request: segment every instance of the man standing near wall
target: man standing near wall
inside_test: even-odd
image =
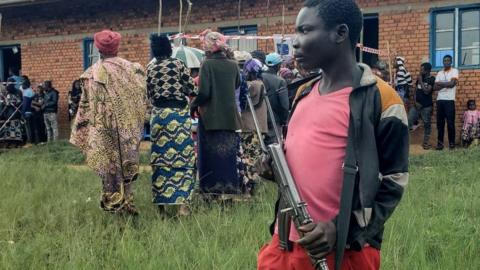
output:
[[[132,182],[138,177],[139,169],[139,148],[142,136],[146,110],[146,79],[144,70],[139,64],[130,62],[117,56],[121,37],[119,33],[105,30],[94,35],[94,42],[102,57],[80,77],[82,90],[81,99],[74,124],[70,141],[81,149],[86,156],[87,163],[103,180],[103,189],[101,207],[106,211],[134,215],[138,214],[133,202]]]
[[[458,76],[459,78],[458,70],[452,67],[452,56],[446,55],[443,60],[444,69],[438,72],[436,77],[434,89],[439,91],[437,98],[437,119],[438,141],[436,150],[443,150],[444,146],[444,138],[445,120],[446,118],[447,125],[449,146],[450,150],[455,148],[455,105],[456,87],[458,83]]]
[[[53,89],[52,81],[44,81],[45,94],[44,107],[43,109],[44,113],[44,119],[48,138],[48,142],[50,142],[58,140],[58,117],[57,119],[58,105],[59,93],[54,87]]]
[[[431,117],[433,110],[433,104],[432,97],[433,87],[435,83],[435,77],[430,75],[431,70],[432,66],[430,63],[423,63],[420,68],[420,73],[415,84],[416,88],[414,95],[414,106],[410,108],[408,116],[409,122],[409,127],[412,132],[416,127],[415,123],[418,122],[419,118],[422,118],[424,125],[424,137],[422,146],[426,150],[430,149],[431,147],[430,143],[429,143],[431,131]]]

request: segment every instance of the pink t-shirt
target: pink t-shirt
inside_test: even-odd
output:
[[[308,204],[307,208],[314,222],[331,220],[338,214],[343,180],[343,174],[342,165],[344,160],[347,141],[350,111],[349,104],[349,96],[352,91],[351,87],[340,90],[324,95],[319,94],[317,82],[312,90],[298,105],[289,123],[288,132],[285,143],[286,158],[301,197]],[[293,225],[290,231],[290,240],[294,241],[300,239]]]

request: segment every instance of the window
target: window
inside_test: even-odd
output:
[[[454,42],[455,38],[454,19],[454,11],[449,13],[442,13],[436,14],[435,19],[435,66],[440,68],[443,64],[443,56],[448,55],[454,56],[455,43]]]
[[[443,66],[443,57],[450,54],[453,58],[455,67],[480,67],[480,4],[475,6],[459,7],[432,11],[432,49],[431,54],[434,67],[439,68]]]
[[[94,42],[92,38],[88,38],[84,40],[84,68],[85,70],[89,68],[92,65],[99,60],[100,56],[98,49],[94,46]]]
[[[253,51],[257,49],[257,40],[253,39],[252,40],[244,39],[240,39],[236,40],[228,40],[228,45],[234,50],[245,51],[249,52]],[[220,28],[220,31],[225,35],[255,35],[258,33],[256,25],[249,25],[251,26],[230,27]]]
[[[480,10],[469,10],[461,13],[461,18],[460,22],[461,28],[461,45],[460,49],[461,53],[461,65],[470,66],[480,65]]]

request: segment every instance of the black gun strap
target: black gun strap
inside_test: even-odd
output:
[[[336,223],[337,231],[336,252],[335,259],[335,269],[337,270],[341,269],[341,264],[346,246],[352,209],[352,203],[356,177],[358,173],[355,144],[355,134],[354,125],[350,124],[348,132],[348,139],[346,151],[346,155],[343,166],[344,175],[339,214],[337,218],[337,225]],[[350,123],[354,123],[350,115],[351,119]]]

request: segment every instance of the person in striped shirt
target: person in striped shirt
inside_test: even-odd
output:
[[[407,70],[405,67],[405,60],[403,57],[397,56],[395,59],[395,63],[394,67],[396,68],[395,85],[395,89],[404,102],[405,103],[407,103],[409,96],[409,90],[410,86],[412,83],[412,79],[411,75]]]

